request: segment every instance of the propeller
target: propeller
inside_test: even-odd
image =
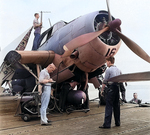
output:
[[[112,20],[112,19],[109,6],[109,0],[106,0],[108,12],[108,22],[111,22]]]
[[[115,25],[117,24],[116,21],[112,21],[112,19],[109,7],[109,0],[106,0],[108,12],[108,19],[109,17],[108,24],[109,22],[108,26],[109,24],[109,30],[113,32],[116,32],[117,34],[123,41],[130,49],[131,50],[137,55],[146,61],[150,63],[150,58],[148,54],[138,45],[133,41],[124,35],[119,31]],[[119,21],[121,20],[117,19],[118,23],[119,23]]]
[[[137,55],[146,61],[150,63],[150,58],[148,54],[137,44],[133,41],[124,35],[117,29],[116,30],[117,35],[124,41],[124,42],[130,49],[131,50]]]
[[[69,42],[65,45],[64,44],[63,48],[65,51],[63,55],[61,56],[63,57],[67,57],[71,55],[74,50],[75,49],[86,44],[94,39],[106,31],[109,30],[109,27],[106,27],[101,30],[96,32],[95,32],[84,34],[76,38],[75,38]]]

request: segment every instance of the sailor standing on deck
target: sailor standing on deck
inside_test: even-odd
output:
[[[38,20],[39,19],[39,15],[40,14],[36,13],[34,14],[35,18],[33,22],[33,26],[35,30],[34,33],[35,38],[34,36],[34,38],[32,50],[37,50],[39,46],[38,45],[38,41],[40,36],[42,25],[42,21],[40,24]]]
[[[46,110],[47,110],[50,99],[51,89],[51,83],[54,82],[52,78],[51,80],[49,73],[52,73],[56,68],[54,64],[51,64],[46,67],[48,68],[43,69],[40,73],[39,78],[39,82],[43,84],[42,90],[41,101],[41,107],[40,111],[41,115],[41,125],[47,125],[49,122],[50,124],[50,122],[46,116]]]
[[[108,88],[106,94],[107,92],[106,100],[105,115],[104,124],[98,128],[109,128],[111,127],[112,111],[114,112],[115,125],[118,126],[120,126],[120,104],[119,99],[120,97],[119,92],[119,88],[118,83],[112,83],[107,85]],[[110,57],[106,59],[107,67],[108,67],[110,68],[106,70],[105,75],[104,81],[102,85],[101,96],[103,92],[106,85],[104,83],[109,79],[113,77],[117,76],[121,74],[121,71],[114,65],[115,59],[114,57]]]

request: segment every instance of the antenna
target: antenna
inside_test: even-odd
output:
[[[51,13],[51,11],[40,11],[41,15],[41,24],[42,22],[42,17],[43,13]]]
[[[48,18],[50,26],[51,27],[52,26],[51,23],[50,18]]]

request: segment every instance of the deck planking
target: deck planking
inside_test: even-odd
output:
[[[14,117],[15,112],[17,107],[17,102],[16,97],[10,96],[6,96],[8,97],[0,97],[0,135],[34,135],[32,134],[41,135],[43,134],[50,135],[92,135],[90,134],[97,135],[101,135],[99,134],[108,135],[127,135],[125,134],[131,135],[135,135],[133,134],[140,135],[149,135],[150,133],[150,107],[138,107],[138,105],[132,104],[125,104],[121,106],[121,125],[120,127],[116,127],[114,122],[114,118],[112,118],[112,120],[111,129],[99,129],[98,127],[103,124],[104,119],[105,107],[106,106],[100,106],[98,109],[98,102],[90,102],[90,110],[88,113],[80,112],[76,112],[69,114],[69,115],[65,113],[61,114],[51,114],[47,116],[53,121],[51,126],[41,126],[40,123],[40,118],[37,118],[33,119],[29,122],[25,122],[19,117]]]

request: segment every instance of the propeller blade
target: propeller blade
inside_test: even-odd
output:
[[[112,20],[112,19],[109,6],[109,0],[106,0],[108,12],[108,19],[109,21],[107,22],[111,22]]]
[[[61,56],[63,57],[67,57],[71,55],[74,50],[75,49],[86,44],[94,39],[106,31],[109,30],[109,27],[105,27],[105,28],[99,31],[90,33],[84,34],[72,40],[65,45],[64,44],[63,48],[65,51],[63,55]]]
[[[149,63],[150,63],[150,56],[138,45],[133,41],[124,35],[117,29],[116,30],[116,31],[118,35],[130,49],[137,55]]]

